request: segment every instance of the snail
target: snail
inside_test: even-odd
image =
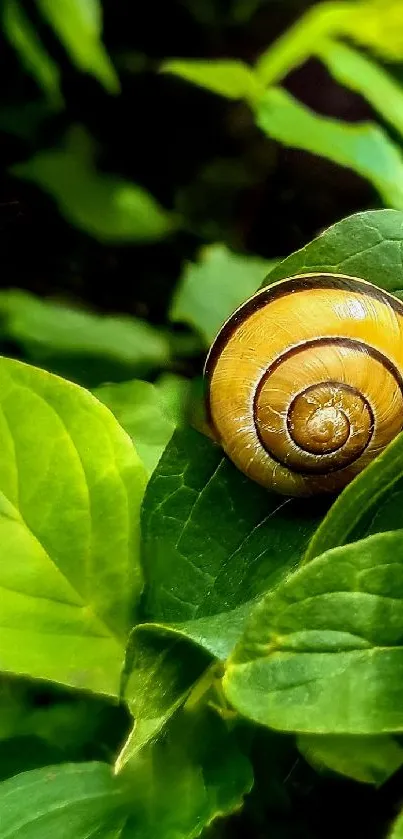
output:
[[[207,415],[212,435],[237,467],[249,477],[265,487],[285,495],[302,496],[339,491],[370,463],[403,428],[403,302],[363,279],[330,273],[313,273],[291,277],[261,289],[235,311],[220,330],[208,354],[205,369]]]

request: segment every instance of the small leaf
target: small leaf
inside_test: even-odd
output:
[[[403,687],[403,530],[371,536],[364,540],[329,551],[296,571],[257,606],[243,637],[228,663],[224,686],[228,699],[238,711],[254,721],[276,729],[312,734],[377,735],[403,731],[403,710],[400,700]]]
[[[98,362],[98,376],[113,377],[114,372],[122,377],[135,373],[145,373],[157,367],[166,365],[170,356],[170,348],[167,338],[145,321],[126,316],[107,316],[72,308],[66,304],[38,298],[22,290],[0,291],[0,337],[13,340],[23,347],[29,359],[43,364],[57,371],[58,364],[68,366],[68,358],[72,374],[76,357],[79,376],[85,370],[84,378],[93,374],[96,379],[94,362]]]
[[[156,387],[147,382],[136,380],[118,384],[104,385],[96,390],[95,394],[112,412],[120,424],[133,440],[135,447],[149,474],[153,472],[174,430],[175,425],[164,408],[164,403]]]
[[[257,257],[235,254],[221,243],[203,248],[198,263],[188,263],[173,299],[169,318],[175,322],[185,322],[201,333],[207,347],[211,343],[219,329],[236,308],[255,292],[262,283],[265,276],[273,267],[274,263]]]
[[[401,255],[403,236],[403,212],[395,210],[375,210],[352,215],[330,227],[303,248],[288,257],[277,265],[268,277],[268,283],[297,274],[315,272],[331,272],[360,277],[391,292],[403,289],[403,269]]]
[[[18,0],[4,0],[2,15],[3,29],[8,39],[18,53],[22,63],[37,81],[40,87],[44,90],[52,104],[56,107],[60,105],[62,101],[60,86],[60,75],[58,67],[46,51],[38,37],[37,33],[25,13]]]
[[[233,647],[256,600],[280,581],[297,563],[304,552],[307,540],[317,525],[328,502],[320,500],[315,506],[302,500],[284,499],[263,489],[249,480],[230,463],[219,448],[208,439],[189,429],[175,432],[149,482],[144,501],[142,522],[144,569],[147,584],[144,599],[146,620],[174,627],[218,658],[225,658]]]
[[[321,116],[300,103],[285,91],[279,88],[271,88],[261,97],[256,107],[256,123],[269,136],[288,147],[297,148],[326,158],[342,166],[350,168],[373,184],[379,192],[387,204],[397,208],[403,208],[403,160],[400,150],[379,126],[371,123],[352,124]]]
[[[307,761],[320,770],[324,768],[341,774],[360,782],[380,786],[403,765],[403,749],[392,737],[382,736],[366,736],[354,737],[311,735],[301,735],[298,739],[298,747]]]
[[[69,54],[71,59],[79,69],[91,74],[111,93],[118,93],[120,89],[119,80],[101,39],[102,22],[100,0],[60,0],[56,3],[51,0],[35,0],[43,16],[52,27]]]
[[[139,510],[145,482],[144,469],[129,439],[108,410],[86,391],[45,372],[8,359],[0,359],[0,552],[1,615],[0,620],[0,669],[5,672],[52,680],[64,684],[113,695],[119,693],[119,679],[125,643],[142,586],[142,577],[139,562]]]
[[[177,633],[152,624],[142,624],[134,628],[129,641],[123,677],[123,694],[134,717],[134,727],[117,760],[116,767],[118,771],[129,761],[152,739],[158,734],[178,708],[184,703],[194,685],[211,663],[210,657],[201,649],[191,644]]]
[[[48,767],[16,776],[0,784],[0,839],[45,839],[56,836],[66,839],[85,839],[96,835],[98,839],[169,839],[194,839],[217,818],[225,815],[240,807],[244,796],[252,786],[251,766],[240,751],[235,736],[228,733],[223,722],[210,712],[181,714],[162,741],[145,750],[130,763],[129,771],[114,776],[109,766],[100,763],[74,764]]]
[[[369,58],[349,46],[330,40],[318,44],[317,54],[334,78],[340,83],[361,94],[381,116],[385,120],[403,136],[403,93],[401,85],[381,67]]]
[[[16,176],[34,183],[53,197],[62,213],[68,221],[100,241],[120,243],[134,241],[155,241],[165,237],[174,230],[174,223],[169,215],[146,190],[135,184],[108,174],[98,173],[89,159],[76,153],[74,149],[65,148],[40,152],[30,160],[12,167],[11,172]]]
[[[161,71],[172,74],[202,87],[212,92],[230,99],[244,99],[252,101],[262,93],[262,89],[251,67],[238,60],[215,60],[210,61],[196,60],[168,60],[161,66]]]

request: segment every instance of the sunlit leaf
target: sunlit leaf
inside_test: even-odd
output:
[[[379,735],[403,731],[403,711],[400,699],[403,687],[403,529],[391,533],[376,534],[363,540],[328,551],[295,571],[257,606],[240,642],[229,660],[224,682],[227,697],[238,711],[256,722],[279,730],[320,734]]]
[[[139,561],[139,510],[145,483],[144,469],[130,440],[109,411],[90,394],[77,386],[35,368],[4,358],[0,362],[0,434],[2,455],[0,465],[0,659],[3,672],[45,679],[110,695],[118,694],[125,644],[142,588],[142,574]]]
[[[196,84],[213,92],[231,99],[242,99],[253,100],[262,92],[259,84],[254,75],[252,68],[240,61],[234,60],[217,60],[213,61],[193,60],[168,60],[162,65],[161,70],[167,73],[173,74],[185,80]]]
[[[342,166],[350,168],[371,182],[383,197],[386,203],[397,208],[403,208],[403,159],[400,151],[380,127],[372,123],[352,124],[320,116],[300,103],[285,91],[278,88],[268,90],[258,105],[256,112],[257,125],[269,136],[288,147],[301,149],[326,158]]]
[[[80,69],[93,75],[99,80],[110,93],[118,93],[120,88],[118,77],[101,39],[102,22],[101,4],[99,0],[45,0],[35,0],[42,14],[52,27],[64,45],[72,60]]]
[[[351,47],[329,40],[318,44],[317,53],[330,72],[336,80],[364,96],[381,117],[390,123],[403,136],[403,93],[402,86],[389,75],[381,66]]]

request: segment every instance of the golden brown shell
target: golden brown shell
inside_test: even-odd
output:
[[[262,289],[235,312],[222,328],[212,346],[206,362],[207,406],[213,433],[233,462],[251,478],[266,487],[288,495],[306,495],[339,490],[381,452],[403,427],[403,305],[398,299],[363,280],[335,274],[308,274],[290,278]]]

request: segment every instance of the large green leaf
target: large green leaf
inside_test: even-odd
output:
[[[6,359],[0,359],[0,435],[2,455],[0,465],[0,670],[47,679],[108,694],[117,694],[125,642],[142,584],[138,559],[139,511],[145,480],[144,469],[128,437],[108,410],[86,391],[43,371]]]
[[[373,184],[388,205],[398,208],[403,208],[403,158],[400,150],[379,126],[370,122],[358,124],[344,123],[334,119],[321,116],[300,103],[287,92],[279,88],[271,88],[258,100],[255,110],[256,123],[269,136],[288,147],[297,148],[326,158],[342,166],[350,168]]]
[[[18,177],[31,181],[53,197],[65,218],[88,234],[102,241],[120,243],[134,241],[155,241],[167,236],[174,229],[174,223],[171,217],[146,190],[139,186],[115,176],[98,172],[94,167],[90,159],[73,148],[68,147],[39,152],[32,159],[12,167],[12,173]]]
[[[163,398],[159,393],[158,389],[148,382],[134,380],[118,384],[105,385],[97,389],[95,394],[103,403],[107,405],[121,425],[130,436],[149,474],[153,471],[174,430],[175,426],[165,406]]]
[[[240,806],[244,795],[252,785],[251,769],[247,760],[240,751],[235,738],[229,734],[219,718],[208,712],[182,714],[162,741],[141,753],[131,764],[128,772],[113,776],[110,766],[99,763],[54,766],[18,775],[0,785],[0,839],[52,839],[56,836],[66,839],[86,839],[93,835],[103,839],[192,839],[217,818]]]
[[[100,0],[60,0],[56,3],[51,0],[35,0],[42,14],[51,26],[64,45],[74,63],[82,70],[95,76],[110,93],[118,93],[120,88],[119,81],[116,73],[101,39],[102,21]]]
[[[323,734],[380,734],[403,731],[403,709],[400,699],[403,687],[403,530],[392,533],[377,534],[355,543],[331,550],[299,569],[258,605],[240,643],[229,661],[223,686],[228,698],[238,711],[256,722],[281,730]]]
[[[173,298],[170,314],[171,320],[188,323],[201,333],[207,347],[211,343],[222,324],[232,313],[235,309],[256,291],[269,271],[273,268],[273,262],[250,256],[233,253],[222,243],[203,248],[198,263],[188,263]]]
[[[147,620],[174,626],[218,657],[225,658],[232,648],[255,600],[277,583],[301,558],[308,538],[315,528],[328,502],[317,501],[314,505],[302,500],[285,499],[267,492],[238,471],[209,439],[189,429],[175,432],[148,485],[143,506],[143,548],[146,585],[144,609]]]
[[[156,736],[179,707],[184,703],[195,684],[210,665],[211,660],[207,653],[200,648],[192,645],[177,632],[154,625],[140,624],[132,632],[127,651],[123,678],[122,691],[134,718],[134,726],[117,760],[118,770],[132,759],[148,741]]]
[[[69,372],[85,378],[101,376],[112,378],[113,373],[130,378],[134,373],[143,374],[168,363],[170,356],[170,348],[168,340],[162,333],[145,321],[129,316],[106,316],[74,308],[66,304],[40,299],[22,289],[0,291],[0,338],[14,341],[23,348],[29,359],[58,372],[58,366],[70,367]]]
[[[46,51],[39,39],[37,33],[25,13],[18,0],[4,0],[2,12],[2,22],[4,31],[8,39],[18,53],[22,63],[35,79],[48,96],[52,105],[58,106],[62,100],[60,85],[60,75],[58,67]]]
[[[396,210],[376,210],[354,214],[334,224],[300,250],[292,254],[277,265],[269,275],[268,283],[297,274],[319,271],[340,273],[363,278],[391,292],[403,289],[403,270],[401,258],[401,251],[403,239],[403,212]]]

